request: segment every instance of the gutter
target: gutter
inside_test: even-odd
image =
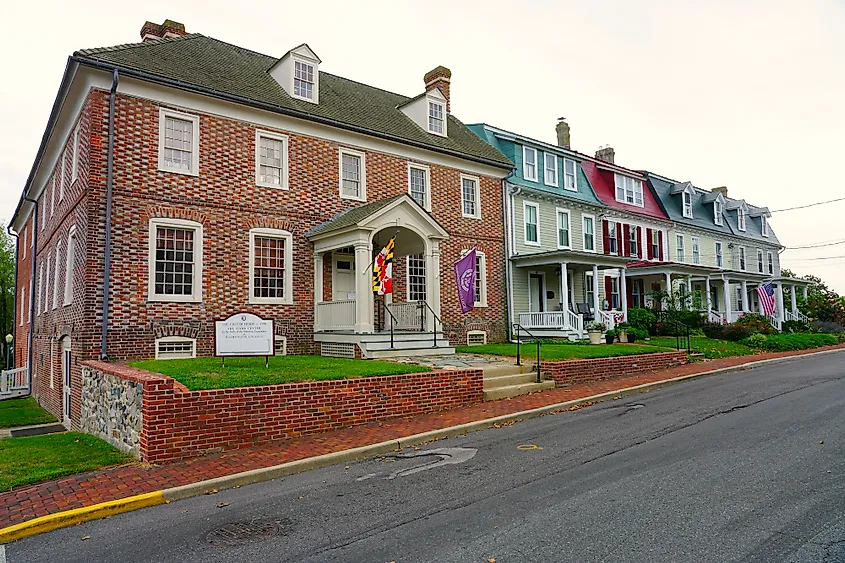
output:
[[[107,350],[107,341],[109,306],[111,251],[111,229],[113,190],[113,170],[115,123],[115,100],[119,79],[118,72],[116,68],[113,72],[113,80],[109,98],[108,148],[107,161],[106,200],[105,224],[104,264],[103,287],[103,317],[101,331],[100,357],[103,361],[108,359]]]
[[[512,291],[512,264],[510,258],[511,251],[510,244],[511,237],[510,228],[512,224],[509,220],[511,216],[510,196],[507,187],[509,179],[514,176],[516,170],[512,169],[511,173],[502,180],[503,214],[505,242],[505,265],[506,297],[506,333],[509,344],[513,342],[512,333],[513,298]]]
[[[33,342],[36,301],[34,296],[36,272],[36,260],[38,248],[38,211],[39,207],[37,201],[24,195],[23,200],[30,202],[34,205],[33,212],[33,229],[32,240],[31,269],[30,290],[29,297],[31,305],[29,308],[29,322],[27,340],[28,344],[27,353],[27,371],[29,380],[31,386],[33,371]]]

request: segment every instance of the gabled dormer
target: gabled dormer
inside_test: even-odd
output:
[[[680,195],[682,202],[682,212],[684,218],[694,219],[693,204],[696,194],[695,187],[689,182],[680,182],[673,185],[670,191],[671,194],[676,196]]]
[[[319,104],[319,69],[320,59],[308,45],[303,44],[291,50],[282,57],[269,69],[269,73],[291,97],[313,103]]]
[[[713,205],[713,220],[715,225],[722,226],[724,223],[723,219],[725,207],[727,203],[727,200],[721,191],[713,189],[715,190],[702,196],[702,204],[707,205]]]
[[[448,136],[447,125],[450,108],[449,99],[449,91],[451,71],[445,67],[439,66],[424,75],[425,92],[398,106],[401,111],[425,131],[431,134],[445,137]]]
[[[761,234],[764,238],[769,236],[768,218],[771,218],[771,213],[768,208],[757,208],[752,212],[750,213],[750,217],[759,218],[760,224]]]
[[[747,219],[749,208],[745,200],[736,200],[729,203],[727,207],[730,210],[736,210],[737,218],[737,225],[740,232],[747,232]]]

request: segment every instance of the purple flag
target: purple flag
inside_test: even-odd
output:
[[[462,312],[467,313],[474,309],[475,297],[476,269],[476,251],[473,249],[454,264],[459,300]]]

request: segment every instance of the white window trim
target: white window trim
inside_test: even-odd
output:
[[[767,263],[767,267],[766,272],[770,275],[774,275],[774,265],[773,252],[769,251],[766,252]]]
[[[339,195],[341,199],[356,201],[366,202],[366,156],[364,152],[341,147],[338,152]],[[343,175],[342,164],[344,155],[354,156],[360,158],[360,193],[359,197],[344,195],[343,190]]]
[[[427,102],[425,110],[426,128],[427,132],[442,137],[447,137],[447,125],[448,117],[445,102],[432,97],[426,97]],[[430,128],[430,104],[440,105],[443,117],[443,130],[441,133]]]
[[[593,241],[593,249],[591,250],[587,249],[585,246],[581,249],[585,252],[592,253],[597,253],[596,222],[596,216],[589,214],[582,214],[582,238],[581,243],[583,247],[584,241],[584,235],[586,234],[585,219],[588,218],[592,219],[593,227],[592,239]]]
[[[481,219],[481,200],[480,177],[461,174],[460,177],[461,199],[461,209],[462,217],[476,219]],[[464,179],[473,181],[475,185],[475,198],[476,206],[475,204],[476,214],[467,214],[464,212],[463,185]]]
[[[199,176],[199,150],[200,128],[200,119],[198,115],[189,114],[164,108],[160,108],[159,113],[159,136],[158,140],[159,154],[158,168],[160,171],[191,176]],[[165,149],[165,140],[166,118],[169,117],[193,122],[192,156],[191,170],[177,169],[166,166],[164,161]]]
[[[319,64],[311,59],[297,56],[293,54],[291,55],[290,78],[290,88],[289,93],[292,98],[305,101],[310,103],[319,104]],[[296,66],[296,61],[313,67],[313,99],[295,94]]]
[[[572,250],[572,234],[571,223],[572,215],[571,210],[564,208],[556,207],[556,240],[558,249]],[[569,246],[564,246],[560,245],[560,229],[561,231],[560,216],[561,211],[567,214],[567,229],[569,236]]]
[[[288,136],[261,130],[256,130],[255,145],[255,182],[257,186],[285,190],[289,190],[289,140]],[[260,166],[261,166],[260,157],[260,146],[261,138],[265,138],[280,141],[282,144],[283,160],[281,174],[280,185],[261,181]]]
[[[50,308],[50,300],[51,292],[50,288],[51,280],[51,256],[48,250],[46,261],[46,274],[44,280],[43,289],[44,293],[43,298],[44,300],[42,304],[43,306],[43,312],[46,314]]]
[[[202,302],[203,278],[203,228],[201,223],[182,219],[158,218],[149,219],[148,234],[149,239],[148,248],[148,286],[147,301],[156,302],[173,302],[196,303]],[[195,233],[195,241],[194,259],[195,263],[193,283],[193,290],[191,295],[155,295],[155,268],[156,234],[157,227],[185,229],[193,229]]]
[[[59,269],[61,245],[61,241],[57,242],[55,255],[54,272],[52,284],[52,309],[57,309],[59,304],[58,296],[59,278]]]
[[[700,237],[696,236],[691,236],[691,254],[692,264],[699,265],[701,264],[701,252]],[[698,250],[698,256],[696,259],[696,247]]]
[[[196,358],[196,339],[180,336],[165,336],[167,337],[162,337],[155,340],[155,359],[160,359],[160,343],[171,342],[181,342],[190,341],[192,344],[192,352],[190,356],[178,357],[169,357],[163,359],[177,359]]]
[[[682,194],[682,211],[683,217],[692,219],[694,218],[693,205],[693,198],[692,194],[688,191],[684,191]],[[685,198],[689,197],[689,211],[687,209]]]
[[[622,250],[619,244],[619,231],[621,228],[622,223],[620,221],[608,219],[607,222],[608,242],[608,246],[607,250],[608,254],[618,256],[622,255]],[[616,246],[616,250],[611,250],[611,246]],[[613,233],[611,236],[611,225],[613,225]],[[609,243],[613,240],[613,244]]]
[[[470,330],[466,332],[467,338],[467,346],[471,346],[486,345],[487,343],[487,332],[482,330]],[[483,340],[482,344],[470,344],[470,336],[479,336],[479,335],[483,336]]]
[[[78,178],[79,150],[79,138],[81,125],[77,125],[74,131],[72,149],[72,163],[71,186]],[[64,195],[64,190],[60,194],[60,202]]]
[[[537,182],[537,169],[539,165],[537,157],[537,150],[533,148],[523,145],[523,176],[525,180]],[[526,155],[529,151],[534,153],[534,173],[533,177],[527,174],[527,162]]]
[[[714,224],[719,226],[723,226],[723,220],[722,216],[723,210],[723,205],[718,201],[714,201]]]
[[[254,228],[249,231],[249,266],[248,270],[249,276],[249,291],[248,302],[251,304],[280,304],[289,305],[293,304],[293,289],[292,285],[293,275],[293,240],[292,233],[284,230],[264,228]],[[279,298],[254,297],[254,241],[256,236],[270,238],[282,239],[285,240],[285,254],[284,258],[285,268],[285,276],[284,280],[285,288],[285,297]]]
[[[287,337],[283,335],[274,335],[274,350],[275,352],[275,347],[278,342],[282,342],[282,354],[275,353],[276,356],[281,355],[287,355]]]
[[[745,246],[739,246],[738,249],[738,265],[741,271],[747,271],[747,252]]]
[[[685,238],[683,234],[676,234],[676,260],[680,263],[686,263],[686,251]],[[683,251],[683,260],[681,257],[681,251]]]
[[[642,180],[621,174],[614,173],[614,196],[616,201],[628,205],[643,208],[645,207],[644,203],[645,195],[642,185]],[[624,179],[628,179],[634,181],[634,202],[628,202],[626,198],[627,190],[624,186]],[[616,183],[619,178],[623,179],[623,199],[618,199],[617,187]],[[636,203],[637,195],[639,192],[641,203]]]
[[[541,246],[540,225],[540,208],[538,203],[523,201],[523,224],[524,244],[530,246]],[[533,207],[536,211],[535,215],[536,219],[536,229],[537,241],[530,241],[527,237],[528,233],[527,212],[527,207]]]
[[[745,210],[741,208],[737,208],[737,214],[738,228],[741,232],[745,232],[747,229],[747,223],[746,225],[747,218]]]
[[[55,179],[49,189],[50,199],[50,218],[54,215],[55,208],[56,190],[57,187]],[[61,175],[59,183],[59,187],[63,190],[64,184],[64,164],[61,164],[59,168],[60,168]],[[64,161],[64,157],[62,155],[62,162]],[[45,204],[46,206],[46,199]]]
[[[715,267],[722,269],[724,268],[724,244],[720,241],[714,241],[714,263]],[[718,260],[719,255],[722,259],[721,261],[721,265],[719,265]],[[717,245],[720,247],[717,250]]]
[[[73,301],[73,274],[77,242],[76,237],[76,227],[74,224],[69,231],[66,246],[66,256],[63,306],[70,305]]]
[[[405,289],[406,301],[410,302],[414,301],[411,296],[411,282],[410,267],[408,261],[411,255],[406,256],[405,273]],[[427,279],[427,273],[428,261],[426,255],[422,253],[423,257],[423,261],[426,269],[426,277]],[[428,288],[426,279],[426,285],[425,291],[427,292]]]
[[[757,273],[766,273],[766,268],[764,251],[761,249],[757,249]]]
[[[558,159],[556,155],[549,153],[543,152],[544,160],[544,184],[548,186],[557,187],[559,186],[559,182],[558,178],[559,174],[558,167]],[[550,157],[553,161],[554,175],[554,182],[550,182],[547,173],[548,169],[549,171],[548,160]]]
[[[577,168],[578,164],[576,161],[569,159],[561,158],[562,163],[561,167],[563,183],[561,184],[564,190],[575,192],[578,192],[578,172]],[[566,180],[566,162],[572,162],[574,171],[574,187],[571,189],[567,187]]]
[[[765,215],[761,215],[761,233],[763,237],[768,237],[769,236],[768,225],[767,219]]]
[[[25,225],[22,232],[20,240],[21,240],[21,245],[22,253],[21,260],[26,259],[27,253],[27,235],[28,229],[26,225]]]
[[[425,199],[425,203],[422,207],[430,212],[431,210],[431,192],[430,171],[430,167],[428,166],[415,163],[408,163],[407,170],[407,186],[408,194],[411,195],[411,170],[414,169],[424,172],[426,185]]]
[[[23,326],[24,324],[25,310],[24,305],[26,302],[25,296],[26,298],[25,286],[22,285],[20,289],[20,302],[19,311],[20,309],[19,318],[19,326]]]
[[[477,256],[481,257],[479,271],[479,296],[480,300],[474,303],[475,307],[488,307],[487,296],[487,268],[486,255],[483,251],[476,249]]]

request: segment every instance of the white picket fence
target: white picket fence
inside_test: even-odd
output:
[[[27,367],[22,367],[0,371],[0,399],[13,398],[28,395],[30,392],[30,381]]]

